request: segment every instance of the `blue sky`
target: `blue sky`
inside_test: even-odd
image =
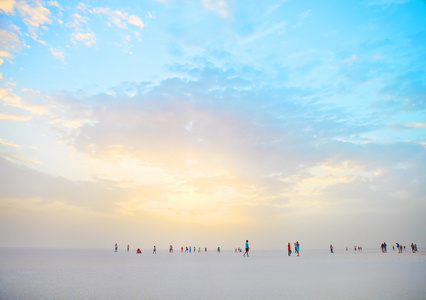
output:
[[[426,5],[424,1],[253,1],[221,0],[179,1],[26,1],[2,0],[0,4],[0,79],[0,174],[3,186],[0,193],[2,246],[76,246],[107,247],[115,242],[144,244],[197,243],[231,248],[248,238],[259,248],[282,248],[288,241],[303,240],[306,247],[321,248],[332,243],[342,247],[358,244],[374,247],[384,241],[425,244],[426,195],[424,173],[426,162]],[[136,228],[147,228],[154,223],[159,227],[141,235]]]

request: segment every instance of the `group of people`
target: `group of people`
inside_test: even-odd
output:
[[[193,251],[195,254],[196,252],[197,251],[195,245],[194,247],[188,246],[190,247],[186,246],[185,248],[185,253],[189,253],[187,252],[191,253]],[[181,248],[181,253],[183,253],[184,251],[183,245]],[[202,252],[201,251],[201,247],[198,248],[198,253]],[[207,252],[207,248],[205,246],[204,251]]]
[[[403,245],[399,243],[395,243],[398,251],[398,253],[402,253],[406,250],[406,246],[403,246]],[[411,243],[411,249],[413,253],[416,253],[418,251],[417,248],[417,244]],[[386,253],[386,243],[385,243],[383,244],[382,245],[382,252]],[[395,246],[392,246],[393,251],[395,250]],[[383,250],[383,246],[385,246],[385,250]]]
[[[294,242],[294,251],[299,257],[300,251],[300,245],[298,241]],[[185,254],[186,253],[197,252],[196,247],[191,247],[185,246]],[[245,251],[243,255],[249,257],[249,249],[250,249],[248,240],[246,240],[245,247]],[[406,247],[396,242],[396,247],[401,254]],[[382,253],[387,253],[387,243],[383,242],[381,245],[381,249]],[[413,253],[417,252],[417,244],[411,243],[411,249]],[[289,241],[288,246],[288,256],[291,256],[292,250],[291,244]],[[354,246],[354,251],[361,251],[362,247],[358,246]],[[235,248],[235,253],[242,252],[242,248],[238,247],[239,248]],[[330,252],[334,254],[334,248],[332,244],[330,244]],[[156,254],[158,249],[154,245],[152,254]],[[169,253],[173,253],[173,247],[171,244],[169,248]],[[116,242],[115,247],[115,252],[119,251],[118,250],[118,245]],[[127,251],[128,253],[131,247],[127,244]],[[140,254],[141,252],[140,248],[138,248],[136,253]],[[182,245],[181,249],[181,253],[184,253],[184,248]],[[221,249],[218,247],[216,252],[220,253]],[[201,247],[198,248],[198,253],[202,252],[201,251]],[[207,252],[207,248],[205,246],[204,251]],[[392,246],[392,249],[395,250],[395,246]],[[348,249],[346,246],[346,252]]]
[[[403,251],[404,248],[405,250],[405,246],[401,245],[403,244],[396,243],[397,248],[399,253],[402,253]]]
[[[297,240],[294,244],[295,254],[296,252],[297,256],[299,256],[300,246],[299,242]],[[288,256],[291,256],[292,250],[290,242],[288,244]]]

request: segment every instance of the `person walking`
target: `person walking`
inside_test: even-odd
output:
[[[289,241],[288,246],[288,256],[292,256],[291,255],[292,250],[291,252],[291,246]]]
[[[249,256],[249,254],[248,254],[250,247],[249,249],[249,245],[248,240],[246,240],[245,247],[245,253],[243,255],[245,258],[246,254],[248,258]]]

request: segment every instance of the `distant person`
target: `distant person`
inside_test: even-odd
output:
[[[218,247],[217,250],[218,253],[220,253],[220,247]]]
[[[243,256],[247,255],[248,258],[249,256],[249,248],[250,250],[248,240],[246,240],[245,247],[245,254],[244,252]]]
[[[127,252],[129,252],[130,248],[129,244],[128,246],[127,244]]]
[[[117,252],[118,248],[118,244],[116,242],[115,247],[115,252]]]
[[[173,247],[171,244],[169,248],[169,253],[173,253]]]
[[[298,241],[296,243],[296,252],[298,257],[300,253],[300,251],[299,253],[300,249],[300,245]]]
[[[205,247],[205,252],[207,252],[207,247]]]
[[[291,250],[291,246],[289,241],[288,246],[288,256],[291,256],[292,251]]]
[[[330,252],[333,253],[333,247],[331,243],[330,246]]]
[[[139,247],[136,252],[137,254],[141,254],[142,253]]]
[[[185,251],[185,253],[188,253],[188,246],[186,246]]]
[[[181,248],[181,253],[183,253],[183,245]]]
[[[157,250],[155,245],[154,245],[152,254],[157,254]]]

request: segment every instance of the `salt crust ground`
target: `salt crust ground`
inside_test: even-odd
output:
[[[408,251],[401,254],[394,252],[383,254],[378,250],[358,252],[339,252],[332,254],[325,251],[301,251],[301,257],[292,256],[288,257],[284,251],[251,251],[251,256],[246,258],[231,251],[183,254],[160,251],[155,255],[146,250],[140,255],[122,250],[116,253],[112,250],[17,249],[0,248],[0,299],[246,299],[426,299],[426,253],[421,251],[414,254]]]

